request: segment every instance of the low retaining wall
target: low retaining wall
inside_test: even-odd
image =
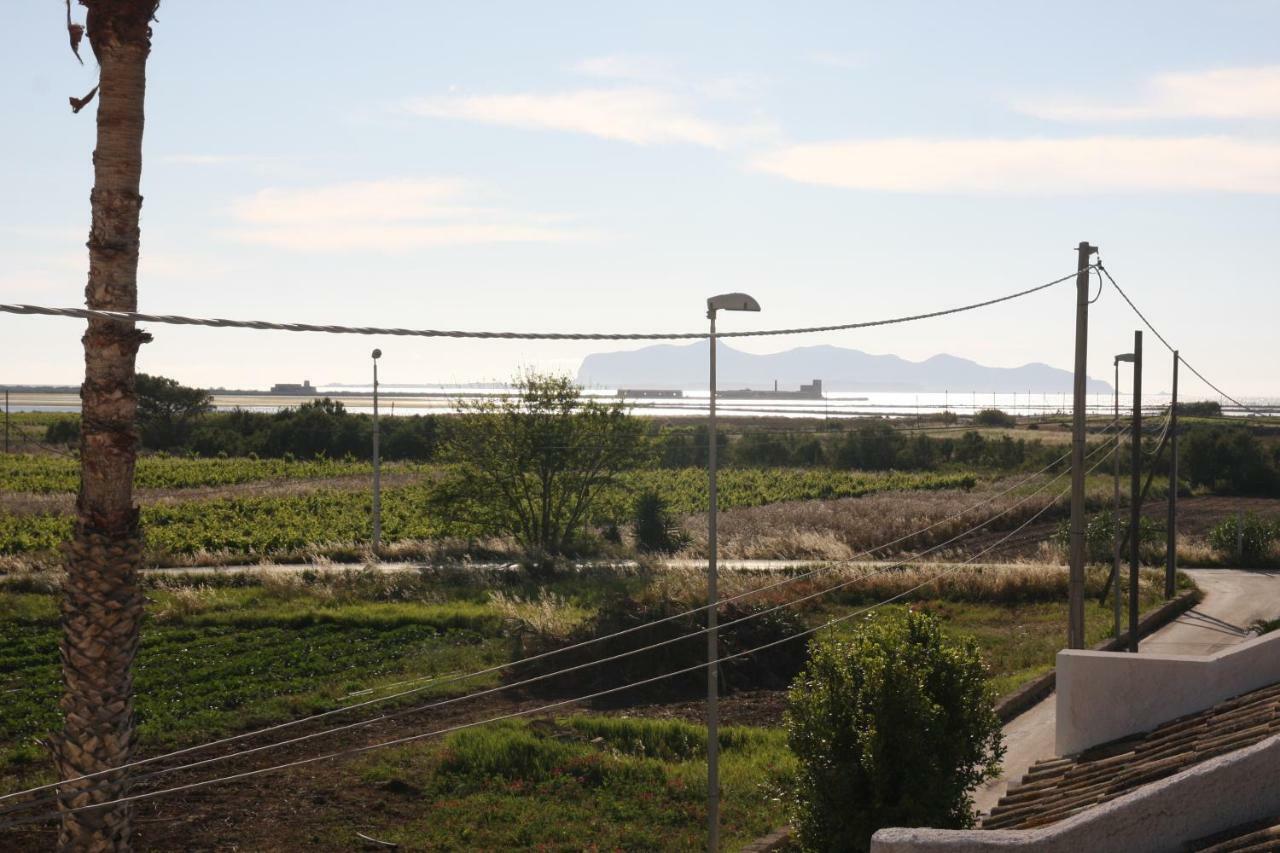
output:
[[[1055,691],[1056,671],[1052,669],[996,702],[996,713],[1002,723],[1007,723],[1036,705]],[[1192,590],[1164,604],[1144,616],[1139,623],[1138,634],[1141,639],[1173,621],[1184,612],[1197,604],[1203,597],[1199,590]],[[1115,638],[1104,640],[1092,647],[1093,651],[1112,651],[1128,647],[1128,631]]]
[[[879,830],[872,838],[871,853],[1003,853],[1014,849],[1033,850],[1042,853],[1139,853],[1175,850],[1185,844],[1231,828],[1280,814],[1280,786],[1271,783],[1280,772],[1280,736],[1274,736],[1255,745],[1215,758],[1047,827],[1025,830],[952,830],[896,828]]]
[[[1090,747],[1153,729],[1162,723],[1205,709],[1219,702],[1280,681],[1280,632],[1274,632],[1208,656],[1128,654],[1065,649],[1057,654],[1056,754],[1070,756]]]

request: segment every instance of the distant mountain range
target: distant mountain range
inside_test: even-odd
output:
[[[777,353],[761,355],[742,352],[720,342],[717,350],[718,386],[721,390],[745,388],[768,389],[777,381],[780,389],[791,389],[815,379],[822,380],[824,390],[883,392],[998,392],[1071,393],[1073,373],[1038,362],[1012,368],[988,367],[960,357],[940,354],[918,363],[892,355],[875,355],[852,349],[823,345],[797,348]],[[583,385],[610,388],[637,388],[706,389],[708,376],[708,342],[701,341],[688,345],[656,345],[636,350],[593,354],[584,358],[576,379]],[[1111,392],[1111,384],[1090,378],[1087,382],[1087,393]]]

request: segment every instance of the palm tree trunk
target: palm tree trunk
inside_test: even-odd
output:
[[[53,750],[61,778],[73,780],[59,787],[63,815],[59,846],[64,851],[127,851],[130,845],[130,807],[127,803],[86,808],[128,796],[128,771],[76,782],[77,777],[117,767],[131,761],[135,743],[132,667],[138,646],[143,603],[138,576],[142,545],[133,487],[136,446],[134,377],[137,348],[149,338],[130,322],[91,320],[84,338],[85,378],[82,388],[81,481],[74,532],[68,551],[62,610],[63,636],[61,651],[65,689],[61,704],[65,727]],[[91,194],[90,268],[86,293],[87,306],[96,309],[136,311],[145,66],[150,46],[149,24],[156,0],[100,0],[88,2],[88,36],[100,66],[97,143],[94,155],[95,184]]]

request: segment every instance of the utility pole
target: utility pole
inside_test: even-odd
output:
[[[1113,453],[1113,529],[1112,580],[1114,635],[1118,643],[1121,634],[1120,573],[1120,550],[1121,546],[1119,520],[1120,512],[1120,444],[1121,431],[1119,427],[1119,370],[1120,356],[1114,358],[1114,387],[1113,392],[1114,412],[1115,446]]]
[[[382,354],[381,349],[374,349],[372,353],[373,365],[373,386],[372,445],[372,462],[373,470],[372,493],[372,548],[376,559],[381,541],[380,471],[378,389],[378,360]]]
[[[9,389],[5,388],[5,413],[4,436],[4,450],[6,454],[10,452],[10,441],[9,437],[10,429],[10,410]]]
[[[1140,521],[1141,499],[1140,485],[1142,457],[1141,427],[1142,421],[1142,400],[1143,336],[1141,330],[1136,330],[1134,344],[1133,411],[1131,441],[1131,497],[1129,538],[1130,552],[1129,605],[1129,652],[1138,653],[1138,638],[1140,547]]]
[[[1074,391],[1070,541],[1068,648],[1084,648],[1084,572],[1085,550],[1084,515],[1085,416],[1089,289],[1091,257],[1098,249],[1087,242],[1081,242],[1078,247],[1077,300],[1075,335]]]
[[[1172,599],[1175,593],[1175,580],[1177,568],[1177,530],[1178,466],[1178,394],[1179,352],[1175,350],[1173,356],[1172,398],[1169,416],[1170,444],[1171,448],[1168,499],[1168,516],[1167,520],[1165,598]]]

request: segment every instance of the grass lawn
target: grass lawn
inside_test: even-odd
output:
[[[385,813],[367,819],[367,834],[413,850],[506,849],[696,850],[705,845],[705,728],[684,721],[582,716],[500,724],[456,733],[441,742],[418,748],[406,747],[370,756],[352,768],[362,786],[398,793]],[[721,730],[722,812],[725,848],[733,849],[785,823],[784,789],[795,762],[779,728],[729,727]]]

